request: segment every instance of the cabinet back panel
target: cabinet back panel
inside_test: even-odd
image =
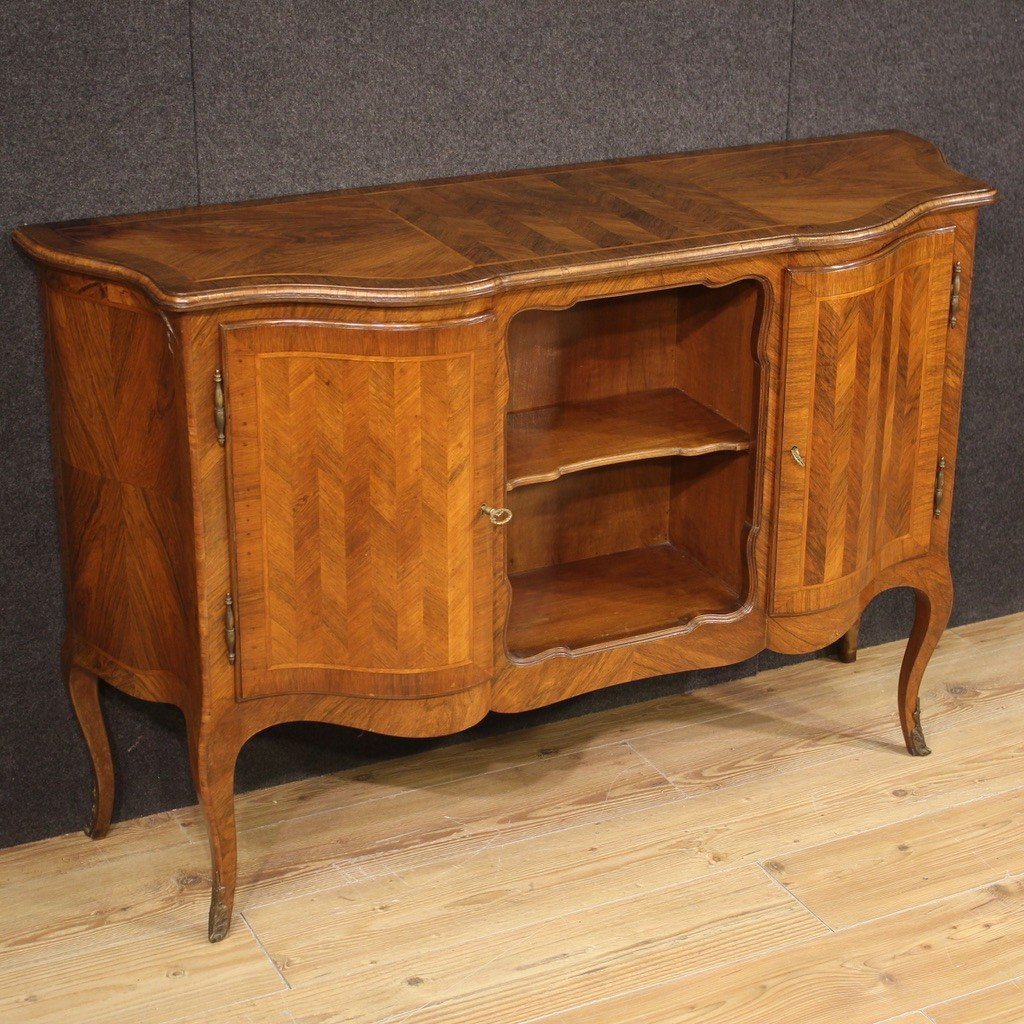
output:
[[[755,433],[758,390],[756,347],[763,307],[763,293],[760,284],[752,280],[743,280],[720,288],[686,288],[679,291],[678,342],[676,352],[676,385],[693,397],[751,435]]]
[[[698,459],[675,459],[673,469],[670,523],[670,538],[673,544],[726,584],[736,595],[746,595],[748,574],[746,540],[752,511],[754,453],[726,453],[705,456]]]
[[[545,406],[677,386],[675,382],[675,344],[678,320],[678,291],[668,291],[581,302],[565,310],[527,310],[514,317],[509,330],[509,351],[511,394],[509,411],[520,411]]]
[[[508,495],[508,502],[515,515],[508,528],[508,568],[511,573],[664,543],[668,540],[668,523],[672,459],[653,459],[598,468],[568,475],[555,481],[516,489]]]

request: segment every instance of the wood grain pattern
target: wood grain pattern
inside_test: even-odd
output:
[[[21,954],[7,954],[0,969],[0,1015],[5,1021],[27,1024],[67,1021],[74,1015],[97,1024],[115,1024],[127,1020],[169,1021],[187,1014],[202,1013],[205,1005],[225,1005],[239,995],[269,994],[285,987],[273,965],[260,955],[256,939],[244,927],[214,950],[195,943],[195,928],[179,923],[175,929],[148,935],[144,944],[133,938],[96,949],[73,938],[51,948],[48,958],[26,962]],[[153,1006],[160,1007],[159,1017],[152,1014]]]
[[[507,489],[551,481],[566,474],[600,466],[667,456],[697,456],[719,451],[745,451],[751,446],[749,435],[678,389],[661,389],[585,402],[545,407],[510,415],[508,425]]]
[[[321,691],[376,696],[426,696],[462,689],[490,678],[491,559],[486,554],[492,528],[478,509],[496,493],[491,440],[492,345],[487,317],[417,328],[306,321],[238,324],[223,329],[235,541],[241,696],[247,698],[277,693]]]
[[[767,862],[764,867],[818,917],[834,929],[884,916],[902,909],[907,888],[911,886],[921,902],[942,898],[1000,877],[1024,874],[1024,856],[1019,839],[1019,822],[1024,819],[1024,794],[1014,793],[982,800],[840,840]]]
[[[296,989],[310,988],[332,977],[339,956],[352,966],[348,987],[360,1021],[379,1020],[406,1013],[423,1022],[489,1019],[497,1024],[513,1024],[567,1009],[628,987],[640,987],[720,965],[760,951],[768,951],[826,933],[827,929],[765,877],[759,868],[751,867],[694,883],[668,887],[584,909],[547,931],[539,921],[506,927],[493,954],[481,963],[479,943],[489,936],[471,937],[427,952],[418,939],[380,946],[373,936],[359,952],[343,952],[349,944],[319,932],[316,938],[299,934],[290,921],[282,927],[279,908],[267,907],[254,914],[254,925],[289,983]]]
[[[24,227],[14,237],[34,258],[58,267],[134,283],[164,308],[186,310],[252,301],[326,301],[394,304],[457,300],[552,280],[588,279],[627,268],[640,270],[690,259],[716,259],[867,240],[930,212],[992,202],[996,194],[982,183],[950,170],[934,145],[900,131],[875,133],[454,179],[142,215]]]
[[[112,813],[113,775],[95,681],[181,708],[211,855],[211,940],[228,930],[237,882],[292,896],[338,866],[339,846],[290,839],[254,873],[248,865],[274,828],[245,828],[240,870],[233,787],[236,756],[251,735],[277,723],[306,719],[407,736],[437,736],[468,727],[489,712],[535,708],[619,682],[740,661],[763,650],[813,651],[848,633],[870,599],[886,587],[912,586],[919,609],[898,684],[899,715],[908,750],[926,754],[917,695],[951,607],[947,514],[933,515],[934,468],[946,459],[946,510],[953,491],[976,212],[995,192],[950,170],[933,146],[898,132],[605,163],[20,229],[16,238],[40,263],[69,622],[64,651],[70,693],[90,750],[98,786],[91,830],[101,835]],[[408,820],[388,826],[384,849],[347,819],[351,873],[407,863]],[[463,832],[432,811],[440,850],[475,849],[495,833],[467,807]],[[755,770],[728,755],[715,767],[705,758],[671,768],[682,788]],[[679,791],[657,774],[638,782],[626,768],[622,807],[673,800]],[[759,757],[805,758],[804,738],[761,746]],[[958,325],[946,326],[952,261],[962,268]],[[504,499],[513,519],[503,528],[480,513]],[[806,473],[786,453],[796,443],[806,452]],[[230,594],[235,645],[232,661],[225,609]],[[878,715],[862,720],[860,737],[881,729]]]
[[[928,1017],[935,1024],[1015,1024],[1024,1018],[1024,975],[1014,980],[993,987],[985,991],[971,994],[952,1001],[928,1007]]]
[[[778,1024],[841,1019],[852,1024],[874,1024],[926,1003],[935,996],[937,974],[947,971],[950,958],[955,957],[960,971],[943,973],[942,990],[953,993],[1007,978],[1019,965],[1017,945],[1024,937],[1024,882],[1017,878],[840,932],[772,954],[770,964],[758,960],[712,970],[694,978],[687,978],[571,1011],[560,1018],[566,1024],[587,1021],[591,1024],[659,1024],[684,1008],[686,1024],[758,1024],[768,1019]],[[997,921],[1003,924],[997,935],[993,929]]]
[[[911,235],[871,259],[839,267],[790,271],[783,434],[773,608],[776,613],[805,612],[838,604],[859,592],[870,577],[901,560],[924,554],[930,548],[939,439],[953,245],[952,229]]]
[[[178,687],[197,687],[193,525],[180,351],[159,316],[93,287],[94,282],[56,281],[44,292],[55,460],[70,622],[67,643],[88,642],[131,671],[171,673]],[[181,693],[169,688],[160,698],[181,704]]]
[[[513,600],[507,635],[509,654],[525,660],[558,650],[584,651],[589,647],[680,628],[698,615],[727,614],[739,607],[739,595],[669,543],[536,569],[511,576]]]

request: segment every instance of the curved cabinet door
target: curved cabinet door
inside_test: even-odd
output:
[[[222,326],[222,364],[226,393],[237,637],[237,674],[240,698],[293,693],[402,697],[447,694],[491,679],[494,530],[479,508],[501,491],[495,476],[495,339],[490,315],[440,324],[371,324],[301,321],[254,322]]]
[[[856,596],[874,575],[890,565],[927,552],[932,530],[953,261],[953,228],[912,234],[869,259],[835,267],[793,269],[788,272],[785,383],[781,440],[777,531],[772,610],[778,614],[807,612],[832,607]]]

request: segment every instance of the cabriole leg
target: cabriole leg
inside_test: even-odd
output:
[[[901,667],[898,697],[899,711],[902,730],[909,753],[916,756],[928,755],[930,751],[924,739],[920,716],[919,691],[924,671],[949,619],[952,607],[952,586],[948,576],[937,585],[927,590],[915,590],[916,603],[915,620]]]
[[[205,814],[210,844],[212,868],[212,880],[208,935],[210,942],[217,942],[225,937],[230,927],[237,873],[237,845],[234,800],[234,780],[237,751],[232,749],[226,751],[209,746],[203,734],[196,735],[190,728],[190,744],[194,779],[199,799]]]
[[[84,830],[87,835],[94,839],[102,838],[108,831],[112,818],[115,788],[114,768],[108,733],[99,700],[99,678],[93,674],[72,664],[66,668],[66,682],[72,706],[83,734],[92,762],[94,778],[92,812]]]

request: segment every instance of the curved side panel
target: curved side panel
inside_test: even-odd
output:
[[[60,275],[45,276],[44,297],[55,460],[68,610],[68,650],[73,662],[142,697],[181,703],[183,690],[198,679],[194,548],[184,404],[179,357],[163,318],[131,293]],[[138,688],[129,681],[133,676],[158,681]],[[115,666],[132,666],[131,671],[108,670]]]
[[[194,709],[195,700],[180,679],[170,672],[159,670],[147,670],[124,664],[97,648],[77,638],[71,637],[66,647],[68,663],[93,674],[110,685],[135,698],[156,702],[173,704],[187,714]]]

